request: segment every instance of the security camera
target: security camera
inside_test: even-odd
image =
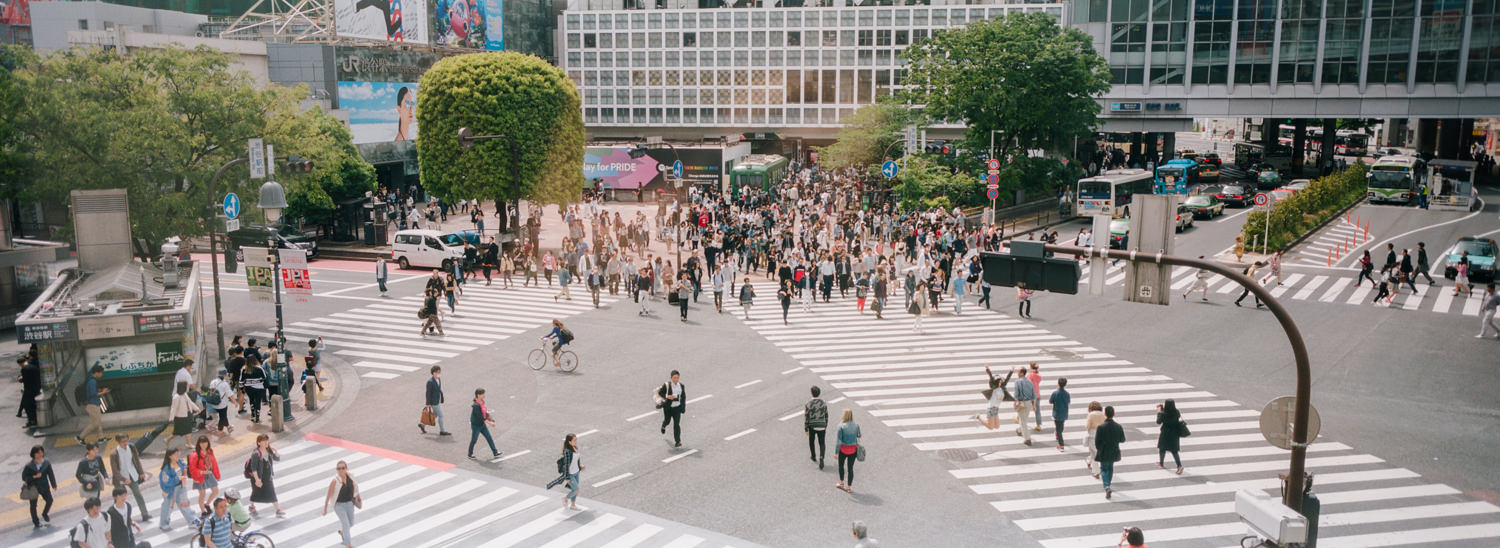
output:
[[[1235,496],[1235,508],[1242,522],[1248,525],[1254,533],[1279,545],[1291,543],[1305,543],[1308,535],[1308,523],[1306,518],[1260,490],[1238,490]]]

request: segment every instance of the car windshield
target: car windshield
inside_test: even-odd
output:
[[[1223,187],[1221,192],[1224,194],[1231,194],[1238,195],[1244,193],[1244,188],[1239,186],[1229,185]]]
[[[443,243],[448,246],[461,246],[464,244],[464,240],[459,234],[446,234],[440,237]]]
[[[1110,222],[1110,233],[1124,233],[1128,231],[1129,225],[1129,219],[1118,219]]]
[[[1453,253],[1458,254],[1467,251],[1471,257],[1482,256],[1494,256],[1495,251],[1490,241],[1480,240],[1460,240]]]
[[[1184,201],[1184,205],[1191,206],[1205,206],[1210,205],[1210,199],[1206,196],[1193,196]]]

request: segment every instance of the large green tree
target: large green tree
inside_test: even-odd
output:
[[[579,95],[573,82],[560,69],[534,56],[508,52],[460,55],[442,59],[423,75],[418,90],[417,119],[421,130],[417,143],[423,188],[445,200],[480,198],[501,201],[524,198],[547,203],[563,203],[577,200],[581,190],[584,137]],[[471,149],[462,149],[457,139],[458,129],[467,127],[477,135],[505,135],[508,139],[477,141]],[[520,148],[517,166],[511,149],[512,141]]]
[[[850,166],[861,167],[877,166],[885,159],[885,152],[889,147],[894,155],[897,151],[891,146],[902,138],[900,133],[912,117],[907,107],[890,101],[884,101],[861,107],[845,120],[836,135],[836,141],[831,145],[817,148],[820,164],[831,169],[839,169]]]
[[[1099,107],[1094,98],[1109,89],[1109,65],[1092,47],[1090,36],[1079,30],[1062,27],[1053,17],[1042,13],[1012,13],[1004,17],[975,22],[963,28],[937,32],[932,38],[908,47],[902,54],[910,63],[901,97],[912,105],[921,105],[924,115],[933,121],[963,122],[967,127],[964,147],[970,150],[988,150],[992,130],[1001,132],[996,139],[996,156],[1003,159],[1019,150],[1039,148],[1050,150],[1071,147],[1072,138],[1089,135],[1096,126]]]
[[[70,189],[125,188],[129,195],[133,236],[154,245],[171,235],[190,237],[206,234],[214,207],[226,191],[239,191],[247,210],[254,210],[260,181],[250,181],[245,167],[229,170],[211,197],[207,187],[212,173],[229,160],[245,156],[247,139],[260,136],[280,154],[302,154],[322,163],[339,164],[351,150],[347,131],[327,131],[331,117],[317,110],[300,111],[298,101],[307,91],[276,86],[257,87],[248,74],[234,68],[229,55],[205,48],[142,50],[123,56],[113,52],[82,48],[26,60],[12,72],[21,102],[9,120],[18,136],[8,147],[32,155],[19,194],[23,199],[67,201]],[[308,175],[277,174],[292,196],[304,191],[303,184],[337,168],[323,167]],[[316,206],[332,205],[320,200]]]

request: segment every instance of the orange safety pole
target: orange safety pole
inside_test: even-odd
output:
[[[1368,241],[1369,235],[1369,224],[1368,220],[1365,224],[1364,232],[1365,236],[1365,240]]]
[[[1333,260],[1333,253],[1331,249],[1328,254],[1327,266],[1331,267]]]

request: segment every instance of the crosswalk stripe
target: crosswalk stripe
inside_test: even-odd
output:
[[[1342,292],[1345,287],[1351,283],[1349,278],[1342,277],[1337,279],[1319,299],[1320,302],[1333,302]]]
[[[564,508],[560,508],[512,529],[500,536],[493,539],[489,542],[482,544],[479,548],[503,548],[517,545],[523,541],[561,522],[572,515],[574,511]]]
[[[360,527],[370,530],[395,522],[404,521],[410,516],[434,506],[440,506],[483,486],[487,483],[477,479],[471,479],[455,485],[440,488],[419,499],[411,500],[417,493],[427,492],[424,490],[398,491],[388,494],[386,498],[400,500],[388,511],[380,512],[373,517],[361,515],[357,522]],[[337,532],[306,542],[314,546],[331,546],[343,542]],[[371,496],[369,501],[365,501],[366,507],[373,507],[376,502],[385,503],[386,499]],[[339,522],[335,518],[330,526]]]
[[[1432,311],[1439,313],[1447,313],[1450,308],[1455,296],[1452,292],[1442,288],[1439,292]]]
[[[1355,290],[1345,303],[1345,304],[1358,305],[1365,303],[1365,297],[1374,289],[1373,286],[1357,286]]]
[[[325,337],[325,342],[329,344],[371,350],[378,350],[399,353],[410,352],[414,349],[403,347],[378,344],[356,340],[350,340],[340,336],[330,337]],[[456,357],[459,353],[434,350],[421,350],[423,354],[446,358]],[[300,333],[314,337],[320,336],[318,332],[285,329],[285,333]],[[271,334],[267,332],[251,332],[248,336],[271,338]],[[359,339],[373,339],[379,341],[387,340],[371,337],[359,337]],[[474,347],[463,347],[467,350],[472,350]]]
[[[335,350],[334,353],[343,356],[384,359],[388,359],[393,356],[388,353],[369,352],[352,350]],[[438,359],[412,357],[410,356],[402,356],[403,360],[424,365],[430,365],[438,363]]]
[[[1480,295],[1471,294],[1468,298],[1462,312],[1466,316],[1478,316],[1482,299]]]
[[[375,329],[378,322],[365,322],[360,326],[343,325],[321,321],[315,322],[297,322],[289,325],[296,327],[314,329],[322,333],[335,333],[343,337],[347,333],[366,333],[379,332],[383,340],[392,341],[398,339],[415,343],[425,342],[424,338],[418,333],[411,332],[410,327],[417,324],[413,322],[406,322],[394,329]],[[443,340],[448,342],[472,345],[485,345],[502,339],[505,337],[472,338],[464,337],[445,325],[446,334]]]
[[[440,512],[425,517],[419,520],[420,523],[441,526],[473,512],[480,511],[488,511],[492,505],[516,493],[516,489],[506,488],[501,488],[483,493],[472,499],[466,500],[464,504],[455,505]],[[413,527],[403,527],[383,534],[371,541],[360,543],[363,548],[386,548],[397,545],[410,538],[422,534],[424,529]]]
[[[704,539],[691,535],[682,535],[673,541],[663,546],[663,548],[692,548],[702,543]]]
[[[360,361],[353,364],[356,367],[360,367],[385,369],[403,372],[410,372],[419,370],[419,367],[393,364],[369,361]]]
[[[1204,484],[1179,485],[1121,492],[1121,501],[1145,501],[1213,494],[1232,493],[1241,489],[1279,489],[1279,480],[1275,478],[1256,479]],[[1103,495],[1102,488],[1094,493],[1024,498],[990,502],[991,506],[1003,512],[1048,509],[1094,503],[1099,503]],[[1351,483],[1370,482],[1418,477],[1414,472],[1399,468],[1389,468],[1376,470],[1321,474],[1317,479],[1319,485],[1325,486]]]
[[[362,325],[368,326],[373,324],[398,330],[402,329],[409,330],[418,328],[422,322],[415,317],[415,308],[403,312],[383,311],[366,308],[356,313],[349,313],[343,312],[331,314],[327,318],[323,318],[318,321],[331,321],[335,319],[352,322]],[[466,329],[460,326],[453,326],[452,322],[444,321],[444,331],[460,336],[476,338],[493,337],[498,341],[506,337],[495,334],[505,335],[523,332],[525,330],[512,328],[486,327],[486,332]]]
[[[1295,300],[1307,300],[1312,294],[1329,276],[1322,275],[1315,276],[1304,286],[1296,293],[1291,298]]]
[[[431,548],[439,546],[448,546],[447,543],[470,534],[490,523],[494,523],[531,508],[547,500],[548,496],[534,495],[526,499],[512,504],[501,510],[485,514],[483,519],[475,521],[459,529],[450,531],[437,539],[424,543],[421,548]]]
[[[361,377],[382,380],[387,380],[396,378],[400,376],[399,374],[376,372],[366,372],[361,375]]]
[[[1402,307],[1406,310],[1418,310],[1424,298],[1434,290],[1430,285],[1429,288],[1426,292],[1411,293],[1403,294],[1407,296],[1404,298]]]
[[[611,513],[607,513],[592,520],[583,526],[567,533],[541,546],[541,548],[568,548],[576,546],[623,521],[624,517]]]
[[[1300,273],[1293,273],[1286,277],[1282,282],[1277,284],[1277,287],[1271,290],[1272,297],[1280,298],[1282,294],[1290,290],[1304,275]]]
[[[600,548],[631,548],[643,542],[664,529],[662,527],[648,523],[640,525],[625,534],[606,544]]]
[[[999,483],[970,484],[970,489],[979,494],[1002,494],[1074,487],[1097,486],[1099,482],[1089,475],[1075,475],[1067,477]],[[1198,478],[1233,475],[1242,473],[1275,471],[1285,468],[1286,463],[1279,459],[1271,461],[1204,466],[1189,469],[1188,475]],[[1118,465],[1113,480],[1123,483],[1129,483],[1134,488],[1150,483],[1173,480],[1179,476],[1174,471],[1156,468],[1145,470],[1125,472],[1119,471]],[[1305,465],[1310,469],[1323,469],[1341,466],[1384,462],[1370,455],[1352,455],[1334,457],[1308,458]]]
[[[1483,524],[1398,531],[1385,533],[1354,535],[1343,537],[1319,537],[1319,546],[1334,548],[1367,548],[1410,544],[1417,545],[1430,545],[1434,543],[1500,537],[1500,523]]]

